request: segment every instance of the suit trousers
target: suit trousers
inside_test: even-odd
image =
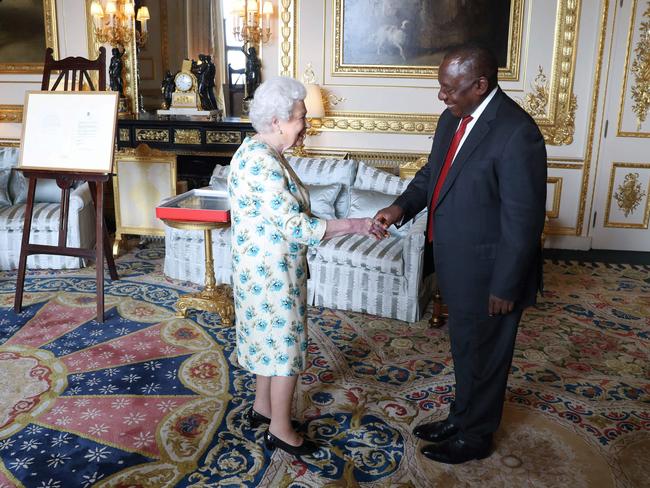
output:
[[[517,308],[508,314],[490,317],[487,313],[483,316],[456,310],[449,310],[449,332],[456,384],[455,391],[455,400],[451,407],[449,420],[459,425],[459,435],[470,444],[483,444],[491,441],[492,434],[497,430],[501,420],[508,376],[510,371],[518,326],[523,310]]]

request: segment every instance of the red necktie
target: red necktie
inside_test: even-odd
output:
[[[467,116],[462,118],[460,125],[453,137],[446,155],[443,166],[441,170],[435,185],[429,215],[429,224],[427,236],[428,242],[432,242],[433,238],[433,217],[434,211],[440,192],[453,161],[459,145],[465,133],[466,128],[468,124],[473,118],[472,116]]]

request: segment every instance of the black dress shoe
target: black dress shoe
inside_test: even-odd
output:
[[[318,450],[318,446],[313,442],[304,438],[300,446],[294,446],[287,443],[272,434],[267,430],[264,434],[264,442],[267,449],[271,450],[278,448],[292,455],[297,456],[311,455]]]
[[[471,445],[461,438],[457,436],[437,444],[427,445],[421,449],[422,454],[428,458],[442,463],[451,464],[459,464],[467,461],[483,459],[491,455],[491,443],[489,442],[479,445]]]
[[[454,436],[459,430],[457,425],[447,420],[428,423],[417,426],[413,431],[414,436],[429,442],[441,442]]]
[[[271,419],[255,411],[252,406],[246,413],[246,418],[248,422],[251,429],[254,429],[264,424],[270,424]]]

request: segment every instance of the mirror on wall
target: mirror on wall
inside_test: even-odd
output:
[[[180,70],[184,58],[198,59],[198,54],[207,52],[212,55],[214,51],[214,41],[211,35],[211,0],[141,0],[135,4],[148,6],[150,14],[149,31],[147,43],[138,51],[137,60],[139,75],[139,90],[145,111],[152,111],[161,108],[162,99],[161,84],[168,69],[173,75]],[[192,15],[201,12],[208,15]]]

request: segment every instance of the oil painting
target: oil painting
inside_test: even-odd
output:
[[[0,0],[0,72],[36,72],[41,71],[46,47],[53,47],[57,56],[55,0]]]
[[[490,47],[498,58],[500,67],[505,68],[509,59],[513,5],[521,0],[336,0],[335,49],[338,54],[335,72],[373,74],[385,76],[394,68],[393,72],[404,75],[414,72],[422,72],[422,68],[433,68],[439,65],[444,55],[450,48],[469,42],[481,43]]]

